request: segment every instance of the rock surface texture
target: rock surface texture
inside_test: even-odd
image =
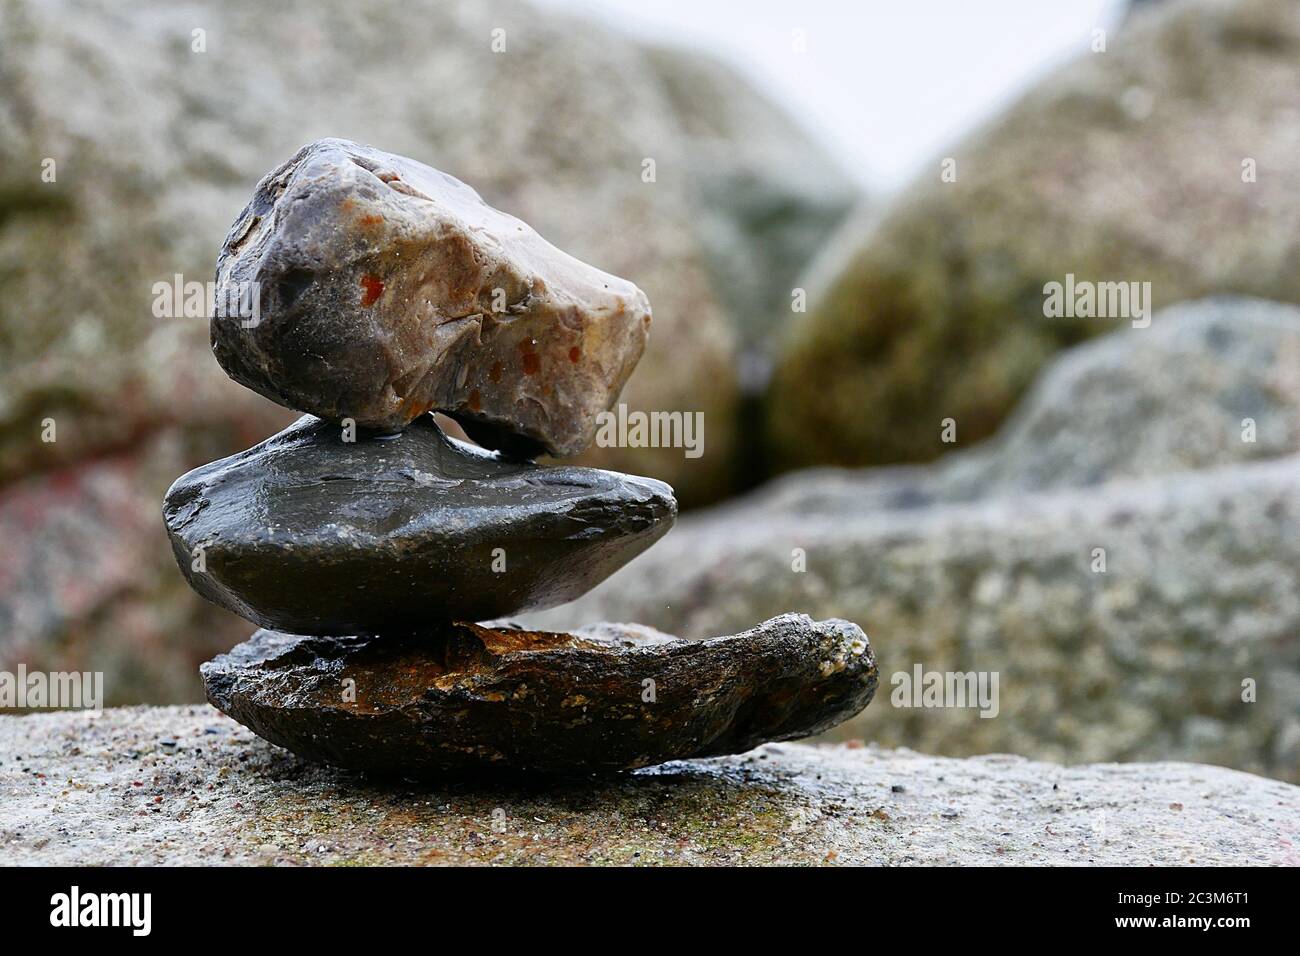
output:
[[[637,626],[601,624],[568,635],[454,624],[407,638],[299,637],[264,630],[202,668],[210,702],[269,740],[305,757],[345,767],[413,778],[490,771],[573,773],[632,769],[681,758],[745,752],[761,742],[808,736],[858,713],[869,701],[878,682],[874,660],[865,635],[853,624],[786,615],[734,636],[685,642]]]
[[[1056,351],[1130,323],[1134,314],[1087,319],[1044,315],[1047,283],[1144,283],[1158,307],[1225,292],[1300,303],[1300,251],[1292,224],[1300,217],[1300,197],[1289,176],[1297,146],[1294,107],[1300,99],[1300,6],[1290,0],[1188,0],[1151,5],[1108,34],[1105,53],[1085,51],[978,132],[944,151],[955,163],[956,181],[943,181],[939,161],[861,232],[842,235],[813,268],[823,279],[809,282],[809,312],[796,318],[776,368],[767,409],[773,464],[781,468],[826,464],[858,466],[931,459],[947,450],[939,422],[951,416],[967,443],[993,434]]]
[[[787,507],[823,511],[836,507],[870,511],[972,501],[1010,495],[1096,486],[1124,478],[1153,478],[1224,465],[1262,461],[1300,453],[1300,308],[1262,300],[1224,297],[1184,303],[1157,312],[1151,328],[1120,331],[1064,352],[1045,371],[995,438],[946,456],[930,466],[818,471],[811,482],[796,476],[772,485]]]
[[[205,465],[178,479],[164,499],[164,516],[178,564],[196,592],[261,626],[308,634],[350,634],[416,630],[447,619],[482,620],[572,601],[661,537],[672,525],[677,508],[670,488],[662,483],[595,469],[512,462],[445,436],[427,414],[399,435],[381,438],[359,434],[348,442],[339,427],[308,416],[288,429],[235,456]]]
[[[772,744],[742,756],[680,762],[624,775],[540,786],[400,785],[301,761],[206,707],[111,709],[95,720],[76,712],[0,718],[0,857],[14,864],[113,865],[172,864],[625,864],[658,865],[777,864],[1118,865],[1300,865],[1300,788],[1219,767],[1169,763],[1063,767],[1004,755],[959,759],[931,757],[904,750]]]
[[[738,503],[689,516],[665,541],[573,606],[526,618],[527,626],[562,629],[572,621],[628,618],[687,637],[719,633],[784,610],[861,620],[878,636],[882,691],[870,721],[871,740],[961,755],[999,750],[1070,762],[1180,758],[1300,779],[1300,418],[1300,310],[1254,301],[1214,300],[1157,313],[1150,328],[1124,331],[1070,351],[1046,374],[999,438],[928,467],[855,471],[823,470],[791,476]],[[996,717],[982,718],[976,709],[885,706],[919,662],[926,671],[998,673],[1001,704]]]
[[[260,316],[215,316],[210,323],[214,354],[232,378],[282,405],[334,421],[349,419],[364,427],[394,432],[430,410],[455,416],[481,444],[570,457],[586,449],[596,429],[595,415],[610,408],[643,353],[652,316],[646,296],[631,283],[588,266],[548,244],[530,226],[489,206],[465,183],[416,161],[342,140],[318,140],[266,176],[227,237],[217,264],[217,301],[238,301],[242,289],[260,289]]]

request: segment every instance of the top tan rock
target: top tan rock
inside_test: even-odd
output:
[[[644,350],[651,318],[648,299],[635,285],[591,267],[553,247],[526,224],[487,205],[470,186],[418,162],[340,139],[328,139],[312,143],[263,179],[226,239],[216,268],[219,304],[255,289],[257,310],[213,317],[211,331],[214,354],[230,377],[280,404],[325,418],[392,432],[432,409],[452,415],[481,445],[517,454],[577,455],[592,441],[598,413],[613,404]]]

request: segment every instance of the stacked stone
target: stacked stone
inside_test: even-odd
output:
[[[417,776],[489,768],[557,772],[634,768],[681,757],[741,752],[761,742],[810,735],[866,707],[876,686],[876,666],[865,635],[852,623],[786,614],[737,635],[702,641],[678,640],[636,625],[600,624],[568,634],[476,623],[567,602],[582,595],[668,532],[677,511],[671,488],[659,481],[587,468],[537,465],[536,455],[570,456],[590,444],[599,412],[610,409],[645,348],[652,315],[642,291],[554,249],[523,222],[491,208],[464,183],[417,162],[341,140],[321,140],[264,178],[225,241],[217,266],[218,302],[243,302],[244,310],[219,310],[211,325],[214,354],[231,378],[284,406],[308,413],[294,425],[244,452],[199,468],[179,479],[166,494],[164,516],[178,564],[197,593],[262,627],[247,642],[201,667],[209,701],[260,735],[303,756],[347,767]],[[444,434],[432,411],[454,418],[479,448]]]

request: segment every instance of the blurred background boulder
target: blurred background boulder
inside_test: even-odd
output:
[[[930,459],[942,451],[940,420],[955,418],[968,441],[991,435],[1054,351],[1116,326],[1116,322],[1044,318],[1044,285],[1072,274],[1085,281],[1147,281],[1158,307],[1209,294],[1236,293],[1300,302],[1300,199],[1290,171],[1300,147],[1300,5],[1288,0],[1171,0],[1143,5],[1104,41],[1104,52],[1087,52],[1036,87],[1007,112],[936,159],[928,173],[871,223],[865,234],[852,230],[836,238],[816,266],[808,313],[798,318],[779,358],[766,406],[772,469],[822,464],[863,465]]]
[[[893,675],[922,664],[927,671],[999,672],[1001,709],[993,720],[968,709],[875,708],[835,732],[949,755],[1003,751],[1063,761],[1178,759],[1215,763],[1292,779],[1300,777],[1300,396],[1300,309],[1254,300],[1215,299],[1157,312],[1150,328],[1123,330],[1067,352],[1050,367],[1004,430],[987,444],[922,467],[805,471],[739,501],[684,518],[661,543],[574,604],[527,618],[530,624],[555,628],[583,620],[634,620],[686,637],[720,633],[783,608],[864,622],[880,660],[882,703]]]
[[[858,197],[851,183],[786,117],[725,68],[696,54],[648,47],[601,26],[514,2],[326,2],[174,4],[7,0],[0,8],[0,523],[6,534],[0,565],[0,666],[22,660],[31,668],[104,666],[110,703],[198,699],[197,663],[247,635],[248,626],[187,594],[162,547],[159,501],[171,480],[190,467],[247,447],[296,417],[227,380],[210,353],[206,320],[154,316],[155,282],[211,280],[219,246],[259,178],[313,138],[337,135],[417,158],[471,183],[488,202],[525,220],[559,247],[645,288],[655,309],[651,345],[622,398],[631,408],[704,412],[709,455],[687,460],[679,449],[593,448],[582,461],[668,480],[686,505],[722,497],[735,481],[738,342],[767,336],[758,317],[781,314],[793,276]]]

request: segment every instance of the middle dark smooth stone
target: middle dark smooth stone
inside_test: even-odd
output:
[[[165,495],[164,518],[180,568],[198,594],[265,628],[325,635],[373,634],[426,629],[431,619],[484,620],[557,605],[579,597],[668,532],[677,511],[671,488],[663,482],[594,469],[509,461],[443,435],[431,416],[423,416],[396,437],[359,436],[348,443],[340,427],[307,415],[286,430],[241,453],[197,468],[177,480]]]

